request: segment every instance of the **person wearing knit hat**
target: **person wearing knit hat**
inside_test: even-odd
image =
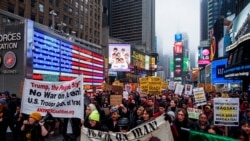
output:
[[[35,119],[36,121],[40,121],[42,117],[40,113],[38,112],[34,112],[30,114],[29,117]]]
[[[100,116],[97,110],[94,110],[94,112],[93,110],[89,116],[89,120],[95,121],[98,122],[100,121]]]
[[[29,115],[29,119],[23,121],[23,125],[21,127],[21,131],[23,131],[25,136],[25,140],[36,141],[44,141],[44,140],[48,133],[48,130],[45,128],[44,123],[46,123],[42,120],[42,116],[41,113],[37,112],[33,112]]]

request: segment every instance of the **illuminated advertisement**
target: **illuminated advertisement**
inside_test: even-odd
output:
[[[133,66],[137,66],[137,68],[144,69],[145,69],[145,55],[143,55],[143,54],[138,52],[138,51],[133,50],[132,53],[133,59],[133,63],[132,61],[133,65]]]
[[[185,71],[189,71],[189,58],[185,57],[183,59],[183,69],[184,73]]]
[[[110,71],[130,71],[130,66],[131,52],[131,48],[130,44],[109,44],[109,57]]]
[[[182,34],[180,33],[176,34],[175,35],[175,41],[178,42],[182,41]]]
[[[224,79],[224,70],[226,67],[227,61],[226,57],[225,59],[216,60],[211,63],[212,64],[212,68],[211,68],[212,70],[211,75],[212,75],[211,77],[212,83],[226,83],[237,82],[241,82],[238,80],[230,80]]]
[[[174,47],[174,54],[182,54],[183,52],[183,47],[182,42],[175,42]]]
[[[104,74],[104,57],[100,54],[90,51],[84,48],[59,39],[45,34],[39,31],[34,30],[34,38],[33,61],[33,79],[43,80],[43,74],[58,76],[60,81],[64,81],[71,80],[79,75],[84,75],[84,83],[87,85],[99,85],[103,82]]]
[[[198,50],[198,63],[199,67],[203,67],[210,63],[210,47],[200,47]]]
[[[145,70],[149,70],[149,65],[150,61],[149,63],[150,57],[147,55],[145,55]]]

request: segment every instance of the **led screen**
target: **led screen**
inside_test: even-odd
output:
[[[109,57],[110,71],[130,71],[130,67],[131,59],[130,61],[131,55],[131,48],[130,44],[109,44]]]
[[[72,79],[80,74],[84,75],[84,80],[85,84],[94,85],[99,85],[103,82],[104,74],[104,57],[101,55],[88,50],[82,47],[76,46],[59,39],[55,38],[45,34],[38,31],[34,31],[34,39],[33,62],[33,67],[34,79],[43,79],[42,74],[59,75],[59,80],[63,81]]]

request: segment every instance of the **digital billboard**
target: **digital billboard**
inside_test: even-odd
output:
[[[145,55],[145,70],[149,70],[150,58],[148,55]]]
[[[182,42],[175,42],[174,45],[174,54],[182,54],[183,52],[183,47]]]
[[[109,44],[109,57],[110,71],[130,71],[131,55],[131,45],[129,44]]]
[[[44,80],[43,76],[50,75],[59,76],[58,81],[64,81],[71,80],[79,75],[84,75],[84,83],[87,85],[98,85],[100,86],[103,81],[104,77],[104,57],[100,54],[91,51],[77,45],[72,45],[74,44],[68,42],[54,37],[43,33],[43,32],[34,29],[34,38],[33,61],[33,79],[40,80]]]
[[[198,63],[199,67],[203,67],[210,63],[211,62],[210,59],[210,47],[201,47],[199,48],[198,49]]]
[[[176,35],[175,33],[175,41],[177,42],[182,41],[182,34],[181,33],[177,33]]]
[[[211,68],[212,70],[211,75],[212,75],[211,77],[212,83],[229,83],[234,82],[236,83],[241,81],[237,80],[234,80],[224,79],[224,70],[226,66],[227,62],[227,58],[223,58],[225,59],[216,60],[211,63],[212,64],[212,68]]]

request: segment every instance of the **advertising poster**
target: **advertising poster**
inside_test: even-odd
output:
[[[238,126],[239,124],[239,98],[214,98],[214,125],[232,126]]]
[[[55,82],[39,81],[35,80],[25,79],[22,100],[22,107],[21,111],[22,113],[29,114],[35,111],[41,112],[43,116],[47,114],[47,112],[49,112],[55,117],[71,118],[72,117],[83,119],[83,97],[84,92],[83,87],[83,76],[81,76],[71,81],[59,82]]]
[[[130,71],[131,55],[131,48],[130,44],[109,44],[109,57],[110,71]]]
[[[205,95],[204,88],[197,88],[193,89],[194,98],[195,100],[194,104],[198,105],[196,106],[201,106],[207,104],[206,96]]]
[[[199,53],[198,54],[199,58],[198,56],[198,63],[199,67],[204,67],[208,64],[210,63],[210,47],[200,47],[198,50]]]

